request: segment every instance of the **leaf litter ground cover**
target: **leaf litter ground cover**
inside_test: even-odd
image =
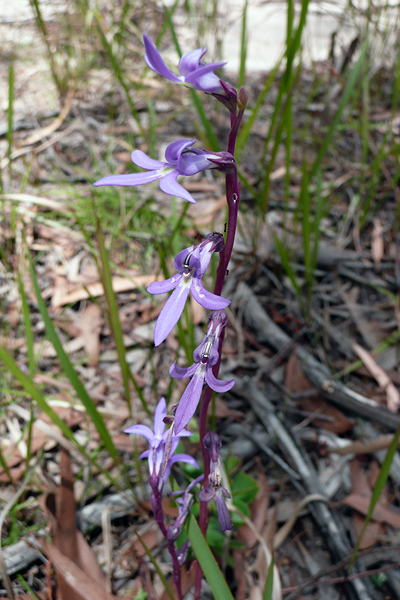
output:
[[[285,597],[399,598],[398,558],[400,462],[396,452],[387,481],[360,544],[357,572],[346,573],[357,538],[364,526],[381,465],[399,424],[398,409],[400,379],[398,350],[400,261],[397,228],[397,156],[392,152],[378,154],[390,123],[393,144],[398,144],[397,120],[386,107],[393,84],[392,72],[382,69],[374,76],[375,92],[365,157],[361,135],[355,124],[361,107],[355,102],[346,115],[345,125],[325,158],[320,195],[325,199],[312,279],[307,272],[302,215],[296,202],[301,189],[303,159],[312,160],[340,101],[344,86],[327,62],[316,65],[318,86],[313,72],[301,70],[294,87],[292,158],[288,173],[283,142],[277,149],[270,177],[269,209],[263,222],[257,200],[263,194],[263,149],[279,88],[279,77],[268,93],[242,157],[242,207],[239,232],[227,283],[232,293],[222,378],[237,377],[234,389],[215,400],[215,414],[225,446],[230,448],[224,464],[230,479],[234,532],[227,542],[219,532],[213,515],[208,537],[237,599],[261,597],[270,553],[274,549]],[[15,127],[11,168],[4,162],[3,177],[2,345],[13,355],[22,372],[30,372],[30,346],[16,271],[20,274],[32,325],[35,382],[51,408],[72,431],[94,461],[88,461],[61,434],[48,415],[36,408],[8,371],[3,369],[2,454],[1,478],[3,507],[14,498],[27,474],[29,481],[6,518],[2,533],[4,555],[17,542],[27,542],[18,555],[28,559],[10,570],[17,595],[23,596],[28,586],[45,599],[52,575],[40,555],[52,560],[59,590],[68,584],[68,572],[75,576],[76,586],[63,591],[70,598],[92,598],[107,590],[108,597],[140,598],[142,588],[152,597],[167,597],[160,575],[148,559],[140,540],[151,550],[165,578],[170,579],[169,560],[155,524],[131,441],[122,431],[133,422],[149,423],[161,394],[177,402],[186,384],[169,391],[168,367],[177,357],[179,333],[159,348],[153,349],[154,322],[163,305],[146,294],[143,288],[167,275],[155,252],[165,236],[173,248],[183,239],[191,243],[211,230],[223,231],[225,216],[222,181],[215,173],[199,174],[186,186],[198,203],[186,211],[180,230],[174,231],[181,205],[173,209],[159,189],[97,192],[89,185],[106,172],[131,173],[130,150],[151,151],[152,135],[143,136],[118,85],[98,86],[96,93],[82,82],[74,94],[65,96],[63,118],[35,113],[36,123],[26,130]],[[141,126],[148,128],[154,110],[161,125],[158,140],[198,135],[195,111],[171,88],[166,95],[152,78],[134,96]],[[63,373],[53,345],[49,340],[28,271],[27,253],[33,258],[38,284],[65,351],[101,415],[126,468],[132,489],[108,453],[73,386]],[[132,405],[128,406],[117,350],[107,315],[104,281],[99,278],[95,215],[100,218],[110,263],[127,360],[137,387],[130,385]],[[185,335],[199,341],[204,331],[204,310],[193,304],[195,328]],[[267,75],[250,77],[251,105],[263,88]],[[210,104],[209,113],[222,140],[229,126]],[[176,517],[177,507],[166,501],[165,512]],[[113,81],[106,68],[92,76]],[[187,572],[184,586],[189,590],[194,574]],[[0,140],[3,157],[8,156],[5,136]],[[38,531],[41,546],[31,552]],[[136,455],[146,448],[138,437]],[[54,546],[42,534],[52,532]],[[371,167],[379,154],[379,171]],[[149,110],[146,97],[155,101]],[[312,206],[310,221],[317,216]]]

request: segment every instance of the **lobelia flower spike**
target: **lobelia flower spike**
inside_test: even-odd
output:
[[[208,291],[203,287],[201,280],[210,263],[213,252],[221,252],[224,246],[224,239],[221,233],[215,232],[207,235],[197,247],[192,246],[181,251],[175,258],[174,264],[179,273],[162,282],[153,282],[146,290],[152,294],[160,294],[174,290],[164,306],[157,320],[154,336],[154,342],[156,346],[160,345],[170,333],[180,318],[190,291],[195,300],[203,307],[210,310],[217,310],[225,308],[230,304],[229,300]]]
[[[182,429],[179,434],[173,434],[169,444],[168,442],[173,430],[164,431],[165,427],[164,419],[167,417],[166,399],[162,397],[156,408],[154,420],[154,432],[148,426],[139,424],[126,429],[124,433],[133,433],[144,436],[149,441],[150,449],[143,452],[139,457],[141,459],[148,458],[149,468],[149,482],[152,489],[157,488],[161,493],[165,483],[169,476],[172,465],[176,462],[186,462],[199,469],[197,461],[189,455],[185,454],[177,454],[173,456],[181,437],[185,437],[193,435],[189,431]]]
[[[170,375],[174,378],[179,379],[192,377],[180,400],[175,415],[174,430],[174,434],[178,435],[188,423],[194,414],[199,402],[204,382],[215,392],[223,393],[231,389],[235,382],[234,378],[228,381],[217,380],[212,371],[212,367],[218,362],[220,337],[227,323],[228,319],[224,310],[218,310],[210,313],[208,320],[208,325],[207,332],[201,343],[195,350],[193,354],[194,360],[194,364],[187,368],[180,367],[174,363],[169,370]]]
[[[199,492],[198,499],[203,502],[208,502],[215,497],[216,501],[219,521],[222,534],[227,530],[232,530],[232,522],[225,498],[230,498],[229,492],[222,486],[222,482],[219,455],[222,443],[220,438],[215,432],[209,432],[204,436],[203,445],[210,458],[210,471],[209,478],[210,488],[205,488]]]
[[[163,60],[157,48],[146,32],[143,36],[145,49],[145,60],[148,66],[157,73],[171,81],[177,83],[208,93],[218,93],[223,94],[224,90],[217,75],[213,73],[214,70],[224,66],[226,62],[213,63],[208,65],[204,64],[201,60],[208,49],[202,48],[191,51],[184,55],[180,60],[178,68],[180,75],[175,75],[167,66]]]
[[[236,169],[233,156],[227,152],[214,153],[190,147],[197,141],[194,139],[180,139],[169,144],[165,153],[165,161],[154,160],[139,150],[134,150],[131,155],[132,162],[138,166],[148,170],[148,172],[107,176],[94,183],[95,187],[112,185],[121,186],[136,186],[159,180],[159,188],[167,194],[182,198],[192,203],[197,203],[189,192],[176,181],[178,176],[189,176],[211,168],[226,172]]]

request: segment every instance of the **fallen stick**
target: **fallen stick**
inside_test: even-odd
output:
[[[327,367],[314,358],[307,350],[299,346],[295,349],[301,361],[302,368],[306,376],[324,398],[346,410],[385,426],[394,432],[400,423],[400,415],[393,413],[369,399],[336,381]],[[271,347],[278,351],[291,341],[290,337],[277,325],[270,318],[252,291],[245,283],[241,282],[237,287],[234,300],[243,310],[247,323],[254,328],[258,341]]]

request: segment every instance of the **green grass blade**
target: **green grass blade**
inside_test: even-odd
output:
[[[99,248],[100,265],[100,274],[105,294],[108,310],[109,321],[116,346],[123,380],[126,399],[131,417],[132,413],[129,382],[132,381],[136,391],[145,411],[149,414],[149,410],[142,391],[136,381],[132,373],[126,360],[126,352],[123,337],[122,327],[119,318],[118,307],[116,297],[112,285],[112,278],[103,234],[99,220],[97,220],[97,236]]]
[[[310,179],[316,174],[327,151],[330,146],[333,136],[335,133],[344,110],[348,104],[352,93],[359,78],[363,64],[364,59],[368,46],[368,40],[365,40],[361,48],[360,56],[350,74],[336,113],[333,118],[316,157],[309,174]]]
[[[156,560],[154,558],[151,552],[147,546],[143,539],[135,529],[134,531],[137,537],[145,552],[149,558],[157,572],[161,580],[168,595],[172,600],[176,600],[170,587]]]
[[[371,496],[370,504],[361,533],[358,539],[351,559],[349,565],[349,570],[355,562],[363,536],[368,525],[384,488],[389,475],[394,456],[398,447],[400,435],[400,424],[395,433],[392,441],[388,449],[380,470],[376,483]]]
[[[0,345],[0,359],[4,364],[7,369],[20,384],[28,395],[34,400],[42,412],[46,414],[51,420],[60,430],[66,439],[70,440],[81,454],[91,463],[113,484],[120,489],[126,489],[125,485],[122,487],[115,478],[114,478],[97,463],[86,451],[84,447],[79,444],[70,428],[65,423],[53,410],[49,405],[40,391],[35,385],[31,379],[24,374],[13,359],[4,348]]]
[[[190,540],[193,551],[200,565],[206,579],[211,588],[214,598],[221,600],[234,600],[233,596],[229,589],[224,576],[219,568],[217,563],[202,533],[194,516],[190,513],[188,521],[188,536]]]
[[[28,361],[30,377],[33,379],[36,367],[36,363],[34,353],[34,337],[30,315],[27,296],[23,285],[20,273],[17,273],[18,284],[22,305],[22,313],[24,324],[26,344],[27,344],[27,349]]]
[[[95,14],[97,27],[103,46],[109,58],[111,66],[115,76],[120,84],[124,92],[131,111],[131,113],[138,125],[140,132],[144,135],[143,128],[137,111],[130,95],[129,87],[125,81],[123,73],[118,60],[114,53],[111,45],[108,41],[102,26],[102,19],[100,14],[97,11]]]
[[[243,149],[247,143],[248,139],[249,138],[255,121],[262,106],[263,106],[265,98],[275,80],[277,74],[281,65],[284,56],[283,54],[270,74],[262,89],[250,114],[238,135],[236,145],[236,153],[240,156]]]
[[[12,61],[9,69],[8,86],[8,97],[7,120],[7,153],[9,165],[10,180],[12,176],[12,151],[13,129],[13,113],[14,91],[14,65]]]
[[[116,464],[120,464],[121,460],[101,415],[83,385],[71,363],[69,358],[63,348],[60,340],[48,313],[46,305],[41,295],[33,265],[31,258],[29,256],[30,271],[39,310],[43,319],[48,336],[53,345],[65,374],[75,390],[97,430],[104,445]]]
[[[241,34],[240,57],[238,83],[237,89],[240,89],[245,84],[246,74],[247,42],[248,44],[247,33],[247,18],[248,0],[245,0],[242,15],[242,29]]]
[[[274,560],[272,556],[272,559],[268,569],[268,572],[266,584],[264,590],[263,596],[263,600],[272,600],[273,594],[273,587],[274,565]]]

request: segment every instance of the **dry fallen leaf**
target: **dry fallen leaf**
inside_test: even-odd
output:
[[[400,530],[400,513],[388,507],[383,506],[378,503],[375,508],[372,517],[373,520],[386,523]],[[356,494],[350,494],[340,502],[357,510],[364,515],[368,513],[370,502],[370,498]]]
[[[387,405],[388,409],[393,412],[397,412],[400,402],[400,395],[398,391],[383,368],[379,366],[371,354],[364,349],[353,340],[352,344],[355,351],[361,360],[376,380],[379,385],[386,393]]]
[[[350,470],[352,487],[353,493],[362,496],[371,500],[372,488],[370,483],[368,480],[367,475],[359,460],[353,459],[350,463]],[[375,521],[370,521],[364,531],[360,544],[360,549],[366,549],[375,545],[379,539],[381,535],[385,534],[385,528],[382,523]],[[353,522],[357,541],[358,540],[365,524],[365,519],[358,511],[353,511]]]

